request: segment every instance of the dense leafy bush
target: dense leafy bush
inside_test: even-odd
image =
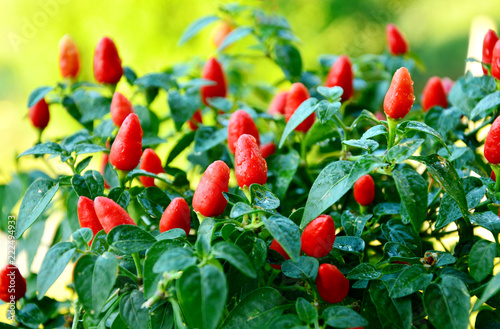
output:
[[[15,319],[20,327],[125,328],[468,328],[471,313],[478,310],[475,328],[489,328],[500,325],[499,303],[500,275],[492,275],[498,251],[500,185],[490,178],[491,169],[483,154],[484,131],[496,118],[500,97],[495,77],[465,75],[454,83],[436,78],[426,88],[421,107],[419,96],[415,102],[410,73],[422,66],[416,55],[408,51],[408,42],[393,24],[388,27],[389,50],[385,54],[355,57],[320,55],[317,68],[304,70],[297,39],[285,17],[234,4],[222,6],[216,16],[203,17],[189,26],[180,39],[181,46],[212,22],[224,21],[215,34],[216,58],[179,63],[160,72],[138,75],[131,67],[122,67],[118,49],[110,38],[100,40],[94,60],[95,79],[103,84],[76,80],[80,66],[77,48],[67,36],[61,43],[61,72],[68,80],[33,90],[28,101],[31,122],[42,131],[56,111],[66,110],[83,128],[74,134],[50,141],[44,139],[20,155],[20,162],[26,157],[57,158],[71,169],[71,174],[35,171],[16,173],[9,184],[1,187],[2,219],[6,219],[22,197],[17,222],[1,220],[1,229],[17,240],[19,251],[24,250],[30,267],[45,229],[56,232],[38,273],[23,273],[27,280],[27,293],[17,303]],[[73,268],[72,300],[57,301],[44,295],[67,266]],[[283,80],[274,83],[252,75],[253,66],[264,61],[271,61],[283,71]],[[103,154],[101,171],[87,168],[97,153]],[[46,217],[63,212],[57,227],[46,227]],[[168,157],[161,160],[153,149],[168,143]],[[493,128],[489,148],[494,163],[497,144]],[[160,112],[157,107],[166,93],[169,113]],[[236,46],[243,38],[251,45],[240,52]],[[132,91],[128,96],[114,93],[117,88]],[[18,295],[24,281],[17,275]]]

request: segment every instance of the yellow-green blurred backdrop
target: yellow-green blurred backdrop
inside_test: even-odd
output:
[[[131,66],[140,74],[161,69],[174,62],[184,60],[196,55],[203,57],[213,53],[214,49],[210,41],[210,28],[184,46],[178,47],[177,42],[181,33],[190,22],[199,17],[213,12],[222,1],[190,0],[116,0],[112,1],[94,0],[0,0],[0,138],[2,146],[0,150],[1,176],[3,181],[14,168],[15,154],[32,146],[36,138],[36,132],[30,126],[26,118],[26,100],[31,90],[40,85],[53,85],[59,78],[57,62],[58,42],[62,35],[70,33],[79,46],[82,59],[82,79],[92,79],[92,53],[98,39],[104,35],[111,36],[115,41],[125,65]],[[421,56],[428,70],[415,77],[417,91],[421,90],[426,79],[433,75],[448,76],[454,79],[463,74],[469,40],[469,33],[473,20],[489,27],[500,20],[500,2],[496,0],[471,1],[467,0],[349,0],[277,0],[273,1],[248,1],[244,2],[282,13],[289,19],[296,33],[302,40],[300,47],[306,68],[317,68],[317,55],[325,53],[345,53],[353,57],[367,52],[380,53],[385,49],[385,23],[394,22],[406,33],[411,45],[411,49]],[[51,110],[52,118],[46,132],[47,136],[60,136],[79,127],[62,111]],[[266,75],[261,78],[271,82],[273,77]]]

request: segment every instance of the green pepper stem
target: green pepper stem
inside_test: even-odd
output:
[[[398,123],[399,125],[400,120],[396,119],[393,119],[389,117],[387,117],[389,129],[388,144],[387,150],[389,150],[394,144],[396,136],[397,128]]]

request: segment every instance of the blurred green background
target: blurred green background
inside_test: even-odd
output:
[[[194,19],[214,12],[221,1],[191,0],[187,1],[133,0],[110,1],[94,0],[79,1],[73,0],[0,0],[0,130],[2,145],[0,149],[0,181],[6,179],[15,167],[15,155],[35,144],[37,134],[27,121],[26,101],[31,90],[42,85],[53,85],[60,79],[58,68],[58,41],[65,33],[71,34],[79,47],[82,60],[81,79],[93,80],[92,69],[93,50],[100,37],[107,35],[115,40],[124,64],[133,67],[139,75],[161,69],[173,63],[197,56],[204,58],[215,51],[210,39],[210,28],[181,48],[176,45],[182,32]],[[351,56],[358,56],[365,53],[382,53],[385,49],[385,26],[389,21],[397,24],[408,38],[411,50],[420,55],[428,70],[414,76],[416,90],[420,91],[428,78],[434,75],[457,78],[463,74],[469,45],[469,37],[473,26],[473,49],[480,54],[483,35],[486,29],[500,20],[500,0],[471,1],[467,0],[389,0],[278,0],[274,1],[245,1],[245,3],[276,11],[286,16],[302,41],[300,48],[306,69],[318,68],[317,56],[325,53],[336,54],[345,53]],[[51,107],[51,120],[44,137],[60,136],[80,128],[64,111]],[[275,81],[280,78],[280,70],[268,71],[255,71],[262,80]],[[23,169],[37,164],[24,158],[21,164]]]

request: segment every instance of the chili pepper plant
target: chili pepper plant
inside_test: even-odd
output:
[[[27,255],[22,274],[11,264],[0,272],[0,298],[11,305],[7,315],[20,328],[303,328],[491,328],[500,326],[500,274],[494,275],[500,252],[499,235],[500,174],[499,85],[500,45],[494,31],[487,32],[483,77],[466,74],[454,81],[432,76],[421,98],[411,76],[424,65],[410,49],[411,41],[394,24],[387,27],[386,52],[357,56],[323,54],[309,68],[302,64],[301,44],[285,17],[253,7],[230,4],[188,26],[180,38],[179,47],[195,40],[198,32],[216,23],[214,56],[179,63],[158,72],[139,73],[129,66],[111,36],[97,42],[93,64],[95,81],[79,80],[80,60],[77,40],[64,36],[60,48],[61,81],[35,89],[28,97],[29,119],[40,134],[34,146],[18,155],[18,169],[9,183],[1,186],[2,213],[1,230],[17,241],[17,251]],[[48,120],[66,111],[81,127],[71,135],[48,139],[42,132],[53,129]],[[23,171],[23,161],[30,156],[51,170]],[[261,66],[274,68],[281,77],[276,82],[256,73]],[[62,300],[46,294],[52,286],[70,291],[70,298]],[[47,253],[38,255],[42,234],[52,231]],[[71,282],[56,281],[67,267],[71,270]],[[68,166],[67,170],[51,168],[56,160]],[[35,253],[44,260],[32,272]],[[10,213],[16,217],[15,225],[6,220]]]

